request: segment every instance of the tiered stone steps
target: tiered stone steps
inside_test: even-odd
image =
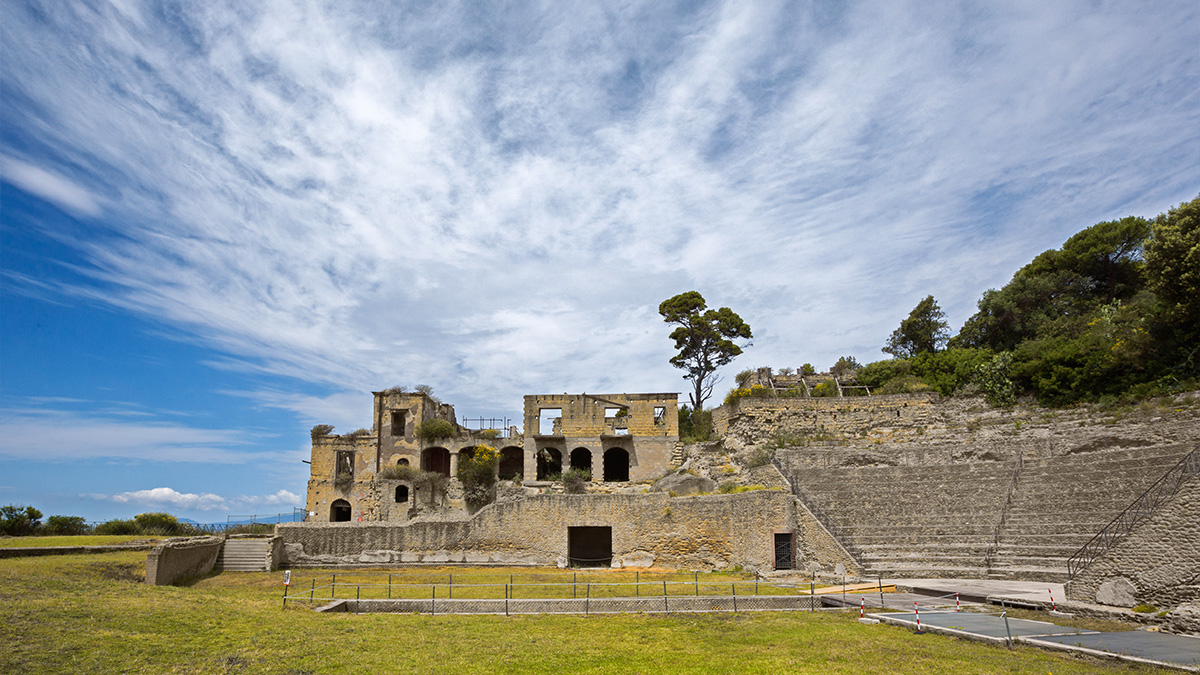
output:
[[[230,538],[225,541],[214,567],[219,570],[226,571],[271,571],[272,553],[272,540],[268,538]]]
[[[889,577],[990,577],[1066,581],[1067,559],[1188,453],[1182,445],[1105,450],[1024,461],[994,548],[993,540],[1014,466],[1014,462],[888,467],[805,468],[788,471],[796,488],[832,518],[846,540],[842,542],[859,557],[869,575]]]
[[[1187,448],[1162,446],[1152,448],[1120,449],[1026,461],[1021,471],[1017,489],[1013,494],[989,572],[991,577],[1060,580],[1067,578],[1067,559],[1160,478],[1187,453]]]

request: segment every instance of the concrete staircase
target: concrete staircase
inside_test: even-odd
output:
[[[227,538],[224,544],[214,567],[222,571],[270,571],[274,568],[273,551],[273,538]]]

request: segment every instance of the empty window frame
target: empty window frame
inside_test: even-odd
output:
[[[406,411],[391,411],[391,434],[394,436],[406,436],[406,429],[407,415]]]
[[[538,424],[538,434],[544,436],[561,435],[561,430],[562,408],[545,408],[539,409]]]
[[[343,480],[352,480],[354,473],[354,452],[350,451],[338,451],[336,456],[335,469],[335,478]]]

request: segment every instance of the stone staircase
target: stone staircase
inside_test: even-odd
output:
[[[989,573],[992,577],[1063,581],[1067,579],[1067,560],[1184,456],[1188,449],[1182,446],[1159,446],[1150,448],[1120,449],[1026,460],[999,534]]]
[[[229,537],[225,542],[214,566],[215,569],[223,571],[271,571],[275,565],[273,557],[274,538],[249,538]]]
[[[1004,500],[1013,477],[1014,461],[921,465],[784,469],[805,499],[818,505],[837,525],[845,546],[858,556],[869,576],[920,577],[1020,578],[1029,580],[1066,581],[1068,558],[1181,459],[1189,449],[1182,445],[1158,445],[1150,447],[1110,449],[1048,457],[1023,459],[1007,505]]]

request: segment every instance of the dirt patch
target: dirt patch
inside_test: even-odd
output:
[[[132,563],[92,563],[88,568],[102,578],[110,580],[134,583],[145,583],[145,573],[143,565]]]

